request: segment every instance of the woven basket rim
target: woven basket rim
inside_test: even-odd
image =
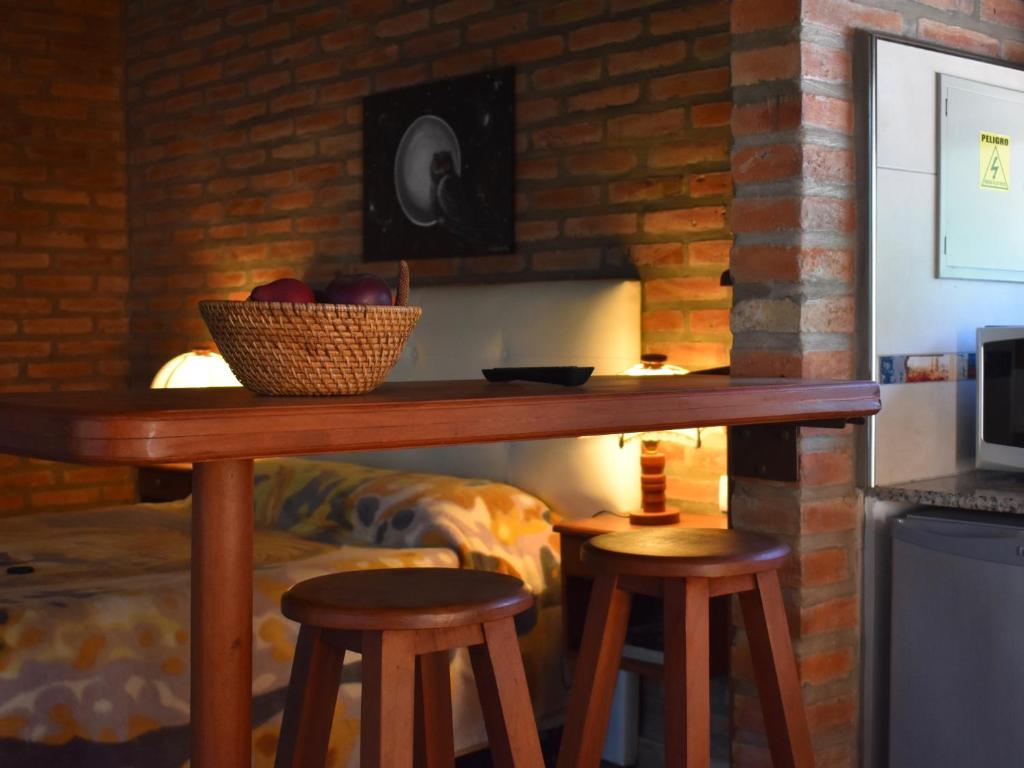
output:
[[[207,305],[214,307],[236,307],[276,309],[287,309],[302,312],[308,311],[317,312],[349,311],[353,310],[364,311],[422,311],[422,307],[411,305],[400,306],[394,305],[352,304],[338,304],[322,302],[285,302],[263,301],[229,300],[200,300],[199,306]]]

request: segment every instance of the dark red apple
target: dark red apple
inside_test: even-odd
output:
[[[316,301],[313,290],[307,285],[301,281],[293,278],[282,278],[269,283],[258,286],[253,289],[249,297],[249,301],[266,301],[296,303],[312,303]]]
[[[381,278],[371,274],[358,274],[354,275],[338,275],[326,288],[323,293],[323,300],[328,303],[339,304],[392,305],[392,297],[389,287]]]

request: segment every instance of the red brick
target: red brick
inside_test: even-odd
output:
[[[981,0],[980,16],[982,20],[1007,26],[1012,29],[1019,29],[1024,28],[1024,7],[1019,0]]]
[[[293,135],[294,129],[293,120],[289,118],[269,123],[265,123],[253,126],[250,130],[250,138],[253,142],[272,141]]]
[[[506,44],[500,47],[497,54],[497,61],[499,65],[522,64],[538,61],[554,57],[562,53],[564,49],[564,42],[561,36],[549,36],[530,40],[524,40]]]
[[[566,167],[572,175],[617,175],[633,169],[637,164],[637,158],[632,151],[625,149],[604,149],[569,156],[566,161]]]
[[[580,51],[629,41],[638,37],[642,31],[642,22],[636,18],[605,22],[573,30],[569,35],[569,48],[573,51]]]
[[[274,49],[271,53],[271,60],[275,65],[307,59],[315,54],[317,49],[315,38],[306,38],[306,39],[284,45]]]
[[[599,204],[601,200],[601,193],[599,187],[592,185],[580,187],[561,187],[534,192],[530,197],[534,208],[541,210],[554,210],[587,207]]]
[[[609,139],[649,138],[679,133],[683,129],[685,114],[682,108],[656,112],[636,113],[608,120],[607,127]]]
[[[609,201],[613,204],[631,202],[652,201],[665,201],[682,195],[684,190],[683,180],[677,176],[658,176],[636,179],[631,179],[615,182],[609,185],[608,190]]]
[[[294,20],[294,31],[300,34],[337,26],[342,21],[343,17],[341,8],[335,7],[331,7],[316,11],[301,15]]]
[[[608,75],[615,76],[667,68],[685,60],[687,53],[687,45],[685,41],[679,40],[665,43],[659,45],[613,53],[608,58]]]
[[[426,34],[409,40],[402,43],[401,50],[405,57],[416,58],[436,55],[440,53],[458,49],[461,42],[461,31],[456,28],[452,28]]]
[[[327,53],[335,53],[363,43],[370,38],[371,34],[369,26],[365,24],[348,24],[341,28],[323,35],[320,38],[321,48]]]
[[[631,261],[639,266],[680,266],[685,263],[684,248],[682,243],[657,243],[659,244],[633,245],[630,250]]]
[[[637,215],[630,213],[620,213],[566,219],[564,228],[565,234],[570,237],[600,237],[612,235],[624,235],[633,234],[637,228]]]
[[[1020,42],[1012,40],[1003,40],[1003,58],[1018,63],[1024,62],[1024,42]]]
[[[539,14],[541,23],[545,25],[560,25],[579,21],[596,16],[603,11],[603,0],[564,0],[546,4]]]
[[[854,155],[851,150],[834,148],[817,145],[808,145],[803,148],[803,174],[805,178],[841,184],[852,185],[855,181]]]
[[[416,64],[411,66],[389,70],[376,75],[374,80],[377,91],[386,91],[421,83],[429,79],[429,72],[425,64]]]
[[[699,29],[703,27],[723,25],[729,23],[729,3],[725,0],[716,0],[712,2],[705,2],[687,3],[685,7],[667,11],[652,13],[650,23],[650,32],[655,35],[671,34]]]
[[[435,77],[451,77],[481,71],[491,66],[493,61],[493,51],[489,49],[474,51],[454,55],[435,60],[432,66],[432,72]]]
[[[50,363],[29,363],[26,367],[27,376],[31,379],[78,379],[86,377],[93,373],[93,362],[52,362]]]
[[[899,12],[880,8],[871,7],[852,0],[803,0],[802,14],[805,22],[810,22],[846,32],[857,28],[861,28],[898,34],[903,31],[903,19]]]
[[[587,59],[539,69],[533,74],[532,81],[535,87],[542,89],[562,88],[587,82],[593,82],[600,79],[602,70],[602,64],[600,59]]]
[[[611,107],[628,105],[636,102],[640,94],[640,86],[634,82],[620,85],[611,86],[597,90],[582,93],[569,97],[568,104],[570,112],[603,110]]]
[[[186,41],[192,41],[215,34],[221,30],[222,21],[218,18],[188,26],[181,30],[181,38]]]
[[[578,249],[574,250],[541,251],[532,255],[531,265],[534,269],[546,272],[562,271],[591,270],[595,269],[601,264],[602,254],[600,249]]]
[[[270,200],[270,206],[275,209],[280,210],[294,210],[300,208],[308,208],[313,204],[314,196],[312,191],[299,191],[298,192],[286,193],[273,196]]]
[[[800,0],[731,0],[731,30],[734,35],[782,27],[798,25],[800,20]]]
[[[697,95],[723,92],[728,91],[731,83],[729,68],[717,68],[709,70],[697,70],[654,79],[649,82],[648,87],[651,98],[656,101],[661,101],[669,99],[686,98]]]
[[[729,264],[732,240],[707,240],[703,241],[692,242],[687,246],[688,260],[691,265],[698,266],[712,265],[717,266]]]
[[[800,634],[804,636],[829,633],[856,627],[859,619],[858,600],[853,597],[844,597],[831,600],[805,608],[801,611],[800,622]]]
[[[767,232],[798,229],[801,222],[800,214],[801,208],[799,198],[735,198],[732,203],[730,219],[733,231],[738,233],[755,232]]]
[[[727,162],[729,155],[728,139],[721,139],[660,144],[651,148],[648,154],[648,166],[655,169],[674,168],[698,163],[721,162]]]
[[[691,197],[698,198],[713,196],[731,196],[733,184],[733,178],[731,172],[723,171],[723,172],[691,174],[686,177],[688,191]]]
[[[855,205],[854,200],[829,197],[808,197],[803,200],[801,216],[801,226],[806,231],[836,231],[846,233],[852,233],[855,228]]]
[[[403,36],[425,30],[429,23],[429,13],[427,9],[422,9],[384,19],[376,24],[375,30],[378,37],[387,38]]]
[[[731,66],[733,86],[752,85],[771,81],[792,79],[800,76],[800,43],[790,43],[784,45],[733,52]]]
[[[760,102],[734,105],[731,125],[734,136],[741,136],[788,131],[800,125],[802,104],[799,98],[784,96],[786,97],[772,97],[765,101]]]
[[[947,24],[927,18],[923,18],[918,21],[917,27],[918,35],[922,39],[942,44],[960,51],[967,51],[989,56],[997,56],[999,51],[999,42],[995,37],[961,27]],[[1020,17],[1024,20],[1024,12],[1019,12]],[[1019,0],[1014,4],[1020,6]]]
[[[727,101],[694,105],[691,109],[691,125],[698,128],[726,126],[730,124],[732,109],[732,103]]]
[[[730,313],[728,309],[709,309],[707,310],[695,310],[689,313],[689,328],[692,332],[702,334],[721,334],[729,332],[729,319]]]
[[[852,81],[852,69],[850,53],[843,49],[820,46],[807,43],[801,46],[801,75],[806,79],[832,83],[847,83]]]
[[[664,234],[682,234],[721,229],[725,228],[725,208],[721,206],[708,206],[692,208],[652,212],[644,214],[643,225],[644,232],[657,235]]]
[[[641,329],[645,332],[675,332],[680,333],[684,331],[686,326],[685,315],[682,311],[671,309],[644,311],[641,321]]]
[[[800,474],[801,482],[806,485],[837,485],[852,482],[852,473],[853,469],[851,457],[847,453],[829,452],[823,452],[805,453],[800,456]]]
[[[47,188],[25,188],[21,193],[23,198],[28,201],[52,204],[81,206],[90,204],[90,195],[82,190]]]
[[[517,35],[526,31],[529,25],[528,15],[524,13],[516,13],[492,18],[469,25],[467,32],[467,39],[472,43],[490,42],[505,37]]]
[[[761,183],[794,178],[800,176],[802,155],[799,147],[791,144],[781,145],[761,145],[737,149],[732,156],[732,170],[735,180],[739,183]]]
[[[534,131],[532,135],[532,142],[534,147],[540,149],[553,149],[587,145],[601,141],[602,127],[600,123],[583,122],[555,126]]]
[[[808,726],[812,733],[829,730],[841,725],[850,725],[856,723],[859,704],[856,694],[851,694],[824,701],[816,702],[807,707]]]

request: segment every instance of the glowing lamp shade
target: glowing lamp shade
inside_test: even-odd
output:
[[[694,445],[700,447],[700,430],[668,430],[622,435],[622,444],[638,437],[642,443],[641,462],[641,479],[642,511],[629,514],[632,525],[660,525],[677,523],[680,519],[679,512],[666,510],[666,478],[664,472],[666,457],[660,449],[660,442],[664,441]],[[662,354],[651,353],[642,355],[641,362],[624,371],[623,375],[642,376],[684,375],[690,372],[686,368],[667,363],[667,357]]]
[[[242,386],[220,354],[209,350],[197,349],[176,356],[165,363],[157,373],[151,383],[151,388],[187,388],[232,387]]]
[[[634,376],[665,375],[681,375],[688,374],[689,370],[682,367],[667,363],[667,356],[663,354],[651,353],[641,355],[641,362],[632,366],[622,373],[625,375]]]

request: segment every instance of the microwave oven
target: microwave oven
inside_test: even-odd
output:
[[[1024,326],[992,326],[978,329],[976,360],[977,382],[976,467],[981,468],[1012,470],[1024,470]]]

